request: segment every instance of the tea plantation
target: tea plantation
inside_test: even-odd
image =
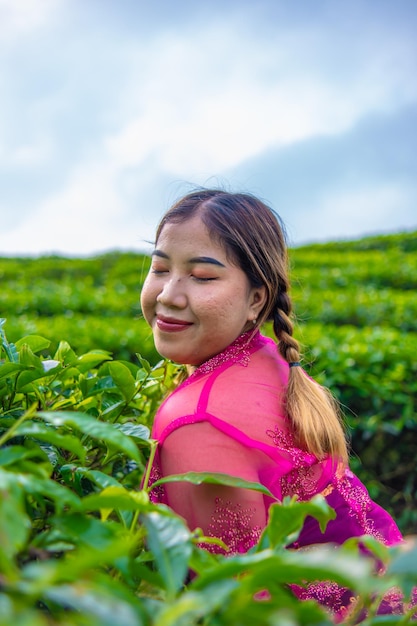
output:
[[[162,395],[171,387],[176,367],[160,361],[140,312],[139,294],[149,263],[145,256],[132,253],[112,253],[82,260],[58,257],[0,259],[0,481],[0,624],[20,626],[113,626],[213,624],[331,624],[331,620],[318,606],[295,601],[285,584],[331,579],[352,589],[361,597],[357,607],[343,622],[354,624],[363,608],[368,609],[368,624],[384,623],[375,614],[377,601],[388,585],[372,575],[355,542],[331,553],[291,555],[284,547],[298,531],[306,515],[314,515],[325,525],[332,513],[321,499],[306,504],[289,501],[278,504],[258,548],[244,557],[216,557],[197,547],[201,537],[188,531],[181,520],[166,508],[149,503],[145,463],[156,447],[149,436],[153,415]],[[296,335],[303,347],[305,369],[332,390],[343,406],[351,441],[352,467],[367,486],[373,498],[393,514],[404,534],[417,534],[417,465],[415,461],[417,436],[417,232],[291,249],[292,293],[296,318]],[[388,550],[369,542],[369,547],[388,568],[389,582],[401,586],[406,596],[417,582],[417,547],[407,554]],[[214,475],[187,477],[194,482],[231,480]],[[271,601],[256,602],[256,592],[269,589]],[[186,576],[190,568],[197,574],[191,583]],[[400,623],[411,623],[412,608]]]

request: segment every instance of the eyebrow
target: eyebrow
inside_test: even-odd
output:
[[[196,257],[190,258],[187,262],[191,264],[210,264],[222,267],[225,267],[225,265],[216,259],[211,257],[205,256],[198,256]],[[160,250],[156,249],[152,252],[152,256],[155,256],[166,259],[169,259],[169,255]]]

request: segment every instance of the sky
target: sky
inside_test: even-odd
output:
[[[181,195],[200,185],[254,193],[272,206],[285,222],[290,246],[417,229],[417,0],[125,0],[0,0],[0,256],[57,254],[71,256],[89,256],[113,250],[147,251],[162,213]]]

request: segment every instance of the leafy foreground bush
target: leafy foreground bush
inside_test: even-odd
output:
[[[360,554],[356,539],[339,548],[323,547],[306,552],[285,550],[285,546],[295,540],[307,515],[316,517],[323,527],[335,514],[320,497],[305,504],[290,500],[272,505],[269,523],[258,545],[247,554],[231,556],[216,555],[203,549],[199,544],[217,541],[203,537],[199,531],[190,532],[181,518],[163,505],[153,505],[149,499],[146,462],[155,452],[155,442],[149,438],[149,428],[157,404],[171,386],[176,371],[166,362],[152,367],[138,355],[138,364],[112,360],[105,351],[92,351],[79,356],[63,341],[51,360],[38,356],[48,350],[48,341],[38,336],[28,336],[11,345],[0,325],[0,625],[27,626],[186,626],[194,624],[225,626],[245,624],[291,626],[333,623],[329,615],[313,601],[301,602],[289,591],[288,584],[304,585],[316,580],[332,580],[355,591],[359,601],[343,623],[354,624],[365,607],[369,614],[364,624],[411,624],[413,609],[403,616],[377,617],[375,612],[383,593],[395,586],[402,590],[406,600],[417,583],[417,549],[385,549],[369,537],[362,539],[369,550],[385,564],[387,571],[383,577],[374,575],[369,559]],[[222,475],[190,474],[164,479],[213,482],[265,491],[262,486]]]
[[[338,327],[312,323],[303,328],[303,338],[305,344],[313,347],[306,355],[306,361],[311,358],[313,365],[310,369],[306,363],[306,369],[312,376],[335,392],[345,414],[352,448],[352,468],[367,486],[373,498],[391,512],[404,533],[415,533],[417,528],[417,471],[416,456],[417,426],[417,333],[409,333],[405,336],[397,329],[378,326],[359,328],[347,325]]]

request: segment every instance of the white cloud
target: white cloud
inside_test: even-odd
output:
[[[196,176],[218,173],[270,148],[289,144],[321,134],[344,133],[366,115],[405,104],[417,97],[417,90],[409,72],[387,63],[388,52],[357,59],[357,66],[344,81],[329,76],[324,68],[309,62],[307,49],[300,51],[300,40],[324,50],[327,44],[320,41],[321,31],[306,33],[304,29],[278,36],[278,43],[273,45],[255,37],[248,41],[243,31],[208,24],[206,30],[188,34],[186,40],[181,32],[147,42],[147,55],[145,61],[142,48],[137,48],[138,66],[133,51],[131,72],[140,67],[140,80],[131,80],[126,97],[130,102],[140,102],[140,112],[132,112],[105,140],[106,147],[121,167],[138,165],[151,156],[162,170],[174,176]],[[288,61],[293,56],[297,60],[305,54],[306,66],[295,63],[296,70]],[[394,56],[399,61],[407,52],[399,47]]]
[[[117,195],[114,180],[114,171],[107,168],[102,162],[99,166],[81,167],[76,170],[62,191],[38,203],[27,218],[15,225],[13,232],[0,234],[0,248],[3,253],[14,254],[18,249],[26,254],[34,254],[40,249],[51,253],[57,251],[70,254],[87,254],[93,251],[114,247],[123,243],[120,239],[120,230],[127,235],[128,225],[125,208]],[[125,243],[129,243],[129,237]]]
[[[349,190],[339,188],[323,194],[309,210],[299,214],[292,230],[297,233],[297,241],[325,240],[360,237],[361,235],[417,228],[417,217],[414,210],[417,200],[417,189],[413,187],[391,183],[380,184]],[[310,233],[315,233],[313,239]]]
[[[7,152],[3,148],[3,154],[0,153],[0,158],[3,158],[5,162],[7,162],[8,166],[12,166],[24,168],[28,168],[34,166],[38,166],[43,163],[46,163],[51,156],[52,152],[52,147],[48,138],[39,138],[38,143],[28,143],[16,146],[13,151]]]
[[[21,65],[38,89],[32,100],[18,102],[18,97],[26,94],[22,75],[15,95],[7,86],[14,73],[9,70],[1,88],[9,95],[11,110],[16,103],[15,123],[20,133],[5,133],[0,159],[24,180],[25,171],[39,166],[63,185],[57,193],[37,196],[28,189],[28,201],[32,215],[11,232],[0,234],[0,248],[3,252],[53,250],[82,254],[108,247],[135,245],[137,236],[152,237],[155,215],[167,180],[187,180],[204,183],[273,148],[299,142],[318,135],[344,133],[365,116],[403,106],[417,98],[416,61],[409,39],[391,33],[389,23],[358,30],[357,37],[349,40],[349,47],[337,44],[345,26],[318,21],[279,23],[265,36],[260,24],[253,25],[246,4],[239,11],[239,20],[222,19],[214,13],[212,21],[165,23],[139,37],[133,26],[125,39],[107,23],[105,8],[96,23],[90,6],[86,22],[81,21],[85,4],[61,0],[0,0],[0,37],[3,31],[9,40],[25,42],[24,33],[47,32],[50,39],[41,49],[44,55],[56,50],[51,67],[43,56],[39,66],[46,87],[44,92],[30,73],[31,63]],[[375,215],[376,208],[406,201],[398,189],[381,187],[364,190],[341,190],[321,200],[320,219],[316,216],[297,229],[297,235],[315,233],[318,219],[334,223],[337,210],[343,218],[351,201]],[[361,212],[350,216],[366,228],[366,219]],[[2,197],[3,210],[19,210]],[[18,127],[19,121],[30,119],[26,126]],[[71,14],[67,33],[65,15]],[[75,24],[82,24],[75,34],[72,30]],[[55,79],[48,83],[49,70]],[[388,220],[391,208],[383,213]],[[20,54],[25,57],[24,42]]]
[[[51,18],[58,15],[67,0],[0,0],[0,39],[4,44],[12,41],[47,25]]]

